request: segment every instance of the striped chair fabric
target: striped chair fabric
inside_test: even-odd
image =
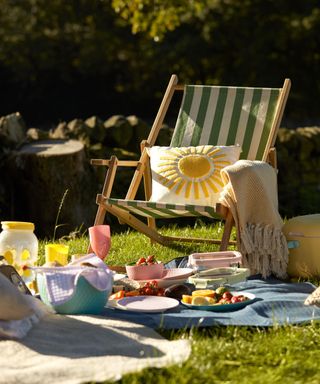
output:
[[[228,145],[239,144],[242,148],[241,158],[253,160],[265,160],[268,152],[267,143],[275,114],[278,100],[281,89],[266,88],[203,86],[191,86],[187,85],[184,94],[172,140],[170,145],[178,147],[184,146],[211,145]]]
[[[281,89],[269,88],[231,87],[186,85],[174,132],[170,145],[175,147],[205,145],[230,145],[239,144],[242,148],[241,158],[253,160],[265,160],[269,149],[267,145]],[[109,204],[141,216],[157,218],[171,218],[185,216],[205,216],[213,218],[219,217],[215,212],[215,207],[205,206],[170,204],[152,202],[137,200],[130,200],[109,198],[105,200]]]
[[[146,217],[151,217],[156,219],[163,218],[176,218],[189,216],[205,216],[211,218],[217,218],[218,216],[215,211],[214,207],[209,206],[189,205],[172,204],[138,200],[132,200],[109,198],[104,198],[101,196],[102,201],[108,202],[108,205],[115,206],[124,210],[128,212],[138,215]]]

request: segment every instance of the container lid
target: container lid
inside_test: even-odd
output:
[[[308,215],[298,216],[290,219],[284,224],[283,229],[284,234],[288,236],[293,238],[300,237],[307,237],[320,238],[320,214],[314,214]]]
[[[33,223],[29,222],[8,221],[7,221],[2,221],[1,223],[3,231],[4,230],[10,229],[23,230],[31,230],[33,231],[35,226],[34,225]]]

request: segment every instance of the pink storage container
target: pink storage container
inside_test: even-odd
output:
[[[217,252],[201,253],[196,253],[189,255],[188,262],[188,266],[195,268],[206,269],[210,268],[229,267],[237,263],[241,265],[242,260],[242,256],[240,252],[236,251],[221,251]]]

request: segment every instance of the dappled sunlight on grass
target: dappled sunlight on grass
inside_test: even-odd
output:
[[[210,252],[219,250],[219,246],[214,244],[202,243],[186,243],[175,242],[173,246],[167,247],[156,243],[152,243],[150,239],[144,235],[130,229],[124,232],[112,234],[110,253],[107,257],[106,262],[111,265],[122,265],[137,260],[139,257],[154,254],[158,260],[166,262],[176,257],[184,256],[198,252]],[[160,230],[163,235],[173,236],[212,238],[221,238],[223,230],[223,226],[220,222],[213,224],[206,224],[200,221],[192,227],[190,226],[180,227],[176,225],[164,227]],[[88,234],[86,233],[77,238],[72,238],[68,240],[64,239],[59,241],[69,245],[69,255],[78,254],[83,254],[87,253],[89,243]],[[50,241],[40,241],[39,254],[39,263],[41,266],[44,262],[44,245]],[[232,238],[235,239],[235,234],[233,231]]]
[[[126,384],[137,383],[219,383],[248,384],[261,383],[265,384],[282,383],[290,384],[303,383],[318,383],[318,365],[317,361],[320,354],[318,347],[320,340],[320,327],[318,322],[307,326],[297,326],[275,327],[264,329],[241,327],[214,327],[207,329],[193,330],[185,332],[165,332],[164,336],[174,339],[180,337],[189,339],[192,344],[192,353],[190,357],[183,365],[170,367],[158,370],[152,369],[145,370],[140,373],[125,376],[119,383]]]
[[[318,361],[320,357],[320,323],[316,321],[311,324],[302,326],[294,326],[290,325],[281,327],[276,326],[268,328],[232,327],[213,327],[201,329],[162,330],[158,332],[164,337],[171,340],[181,338],[190,340],[192,347],[192,353],[189,359],[182,365],[159,369],[147,369],[134,374],[127,375],[118,382],[124,384],[156,384],[197,383],[265,384],[284,383],[288,384],[305,383],[315,384],[319,382],[318,373]],[[111,249],[106,261],[109,265],[122,265],[135,260],[139,257],[154,254],[157,259],[165,262],[175,257],[186,255],[196,252],[204,252],[218,250],[218,245],[181,243],[178,248],[171,248],[151,243],[149,238],[132,230],[126,232],[113,234]],[[174,226],[161,228],[161,232],[166,235],[201,237],[213,238],[221,236],[223,227],[219,224],[206,225],[198,222],[194,227],[182,227]],[[87,233],[78,238],[62,241],[69,245],[69,255],[86,253],[89,242]],[[41,241],[40,246],[40,260],[44,258],[44,248],[45,242]]]
[[[202,243],[176,243],[170,247],[166,247],[156,243],[152,243],[148,237],[134,231],[129,231],[125,233],[114,235],[112,238],[112,246],[107,260],[111,265],[119,264],[123,265],[127,262],[135,261],[138,257],[154,254],[158,260],[166,262],[176,257],[188,255],[197,252],[204,252],[215,251],[219,250],[218,245]],[[175,226],[162,228],[161,233],[168,236],[200,237],[207,238],[221,237],[221,224],[216,224],[214,225],[198,225],[194,228],[190,227],[183,227],[183,228]]]

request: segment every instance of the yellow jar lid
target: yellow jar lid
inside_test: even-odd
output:
[[[8,221],[2,221],[1,224],[3,229],[5,230],[9,229],[26,230],[31,230],[33,231],[35,226],[34,225],[34,224],[30,222],[26,222]]]

